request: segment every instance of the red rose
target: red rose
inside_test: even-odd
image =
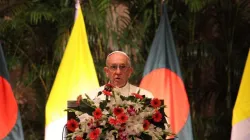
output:
[[[125,114],[123,113],[119,115],[118,114],[117,119],[118,123],[123,124],[121,123],[126,123],[127,119],[128,121],[128,116]]]
[[[123,108],[117,107],[116,108],[115,107],[113,111],[116,116],[117,116],[123,113],[124,112]]]
[[[104,90],[111,92],[114,86],[108,83],[108,84],[105,85]]]
[[[83,138],[79,136],[77,136],[76,135],[75,140],[83,140]]]
[[[114,125],[116,125],[118,123],[117,120],[111,117],[109,117],[108,122],[109,120],[109,124]]]
[[[155,122],[160,122],[162,119],[162,114],[158,111],[156,111],[153,115],[152,117]]]
[[[111,92],[110,92],[106,90],[101,91],[105,94],[103,95],[110,96],[112,95]]]
[[[136,97],[137,99],[141,99],[142,100],[143,99],[142,95],[136,93],[132,93],[132,95]]]
[[[161,101],[157,98],[153,98],[151,101],[151,106],[155,108],[162,106],[161,105]]]
[[[78,129],[78,125],[79,126],[77,121],[73,119],[71,119],[67,121],[67,129],[71,131],[72,132],[74,132],[77,127]]]
[[[100,108],[96,108],[94,112],[93,113],[94,118],[96,119],[100,119],[102,116],[102,110]]]
[[[144,122],[143,126],[144,130],[148,130],[149,126],[150,126],[150,122],[148,120],[144,120]]]
[[[100,128],[96,128],[96,129],[91,132],[90,131],[89,138],[92,140],[97,140],[101,132],[101,129]]]

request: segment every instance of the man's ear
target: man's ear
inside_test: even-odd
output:
[[[129,71],[130,71],[129,76],[130,77],[134,71],[135,70],[131,67],[130,66]]]
[[[104,71],[106,75],[107,78],[108,76],[108,67],[104,67]]]

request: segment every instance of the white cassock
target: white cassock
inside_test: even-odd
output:
[[[120,92],[121,94],[122,95],[127,97],[128,96],[132,94],[133,93],[138,93],[139,89],[140,90],[139,94],[141,95],[145,95],[145,97],[152,98],[153,98],[153,94],[150,92],[146,90],[139,87],[133,85],[129,83],[127,83],[124,87],[118,88],[116,88],[116,91]],[[103,86],[99,87],[99,88],[87,93],[88,96],[92,99],[96,98],[98,94],[98,92],[102,91],[104,90],[104,86]],[[107,97],[106,96],[102,94],[103,95],[98,96],[98,99],[99,97],[102,101],[103,100]]]

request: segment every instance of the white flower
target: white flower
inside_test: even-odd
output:
[[[114,98],[111,98],[109,103],[107,103],[107,107],[111,108],[110,109],[110,110],[114,110],[112,109],[116,106],[116,102]]]
[[[147,107],[146,107],[144,111],[147,112],[152,113],[153,114],[155,110],[153,109],[155,108]]]
[[[97,97],[93,99],[94,104],[98,109],[100,105],[100,103],[102,100],[98,97]]]
[[[144,132],[143,124],[141,123],[136,125],[135,126],[134,128],[136,133],[138,134],[142,132],[143,130]]]
[[[162,134],[163,136],[163,130],[161,128],[157,127],[155,133],[157,135],[160,137]]]
[[[127,122],[126,127],[126,129],[125,127],[127,133],[130,135],[137,135],[141,133],[143,131],[144,131],[143,125],[143,121],[142,117],[141,119],[137,119],[140,117],[136,116],[131,116]]]
[[[102,112],[103,115],[108,115],[109,113],[105,108]]]
[[[153,115],[155,110],[152,108],[147,107],[139,114],[142,118],[146,118]]]
[[[86,122],[82,123],[80,123],[81,125],[81,131],[86,132],[86,133],[90,132],[90,129]]]
[[[82,136],[83,134],[84,133],[80,130],[82,129],[76,128],[74,134],[73,132],[72,139],[73,139],[77,136]]]
[[[114,133],[118,134],[119,133],[115,130],[110,130],[112,131],[108,131],[106,132],[106,136],[105,140],[115,140],[115,138],[118,138],[118,135],[114,136]]]
[[[138,111],[144,106],[140,104],[139,104],[135,104],[134,107],[136,111]]]
[[[134,131],[133,126],[131,123],[130,125],[126,125],[126,128],[125,129],[128,134],[132,135],[136,135],[137,133]]]
[[[144,119],[137,115],[138,116],[130,116],[127,121],[127,123],[131,123],[132,125],[137,124],[142,124],[144,120]]]
[[[99,124],[102,126],[104,126],[106,123],[106,121],[104,120]]]
[[[84,113],[80,111],[75,111],[75,115],[78,116],[82,115]]]
[[[94,117],[89,115],[86,113],[83,114],[77,117],[80,119],[80,122],[87,122],[92,119],[94,119]]]
[[[168,133],[172,132],[171,131],[170,125],[166,123],[164,123],[165,129],[164,131]]]

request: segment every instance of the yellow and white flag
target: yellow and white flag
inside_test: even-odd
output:
[[[61,140],[63,135],[63,131],[64,127],[67,122],[67,112],[63,110],[67,109],[67,100],[76,100],[78,95],[83,94],[95,88],[99,87],[99,85],[94,65],[88,43],[84,21],[80,5],[78,5],[77,16],[67,45],[60,65],[57,74],[51,91],[46,106],[46,117],[45,136],[45,140]]]
[[[231,140],[249,140],[250,138],[250,51],[249,51],[247,60],[245,65],[244,72],[242,78],[240,87],[238,93],[236,102],[233,110],[232,129],[231,136]]]

